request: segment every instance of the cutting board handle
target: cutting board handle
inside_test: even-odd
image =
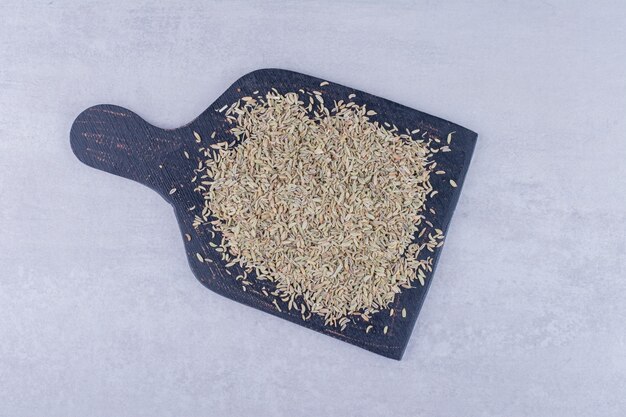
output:
[[[157,191],[167,199],[176,183],[181,181],[180,173],[189,173],[193,169],[191,161],[183,157],[184,142],[177,130],[166,130],[153,126],[134,113],[122,107],[111,105],[99,105],[87,109],[77,117],[72,126],[70,135],[72,151],[84,163],[95,168],[139,182]],[[167,160],[167,166],[163,165]]]

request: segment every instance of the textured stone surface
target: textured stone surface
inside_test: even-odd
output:
[[[520,6],[495,2],[393,2],[151,2],[21,2],[9,0],[0,5],[0,416],[192,416],[385,415],[408,416],[623,416],[626,409],[626,220],[626,34],[623,2],[539,1]],[[189,270],[173,211],[156,193],[138,184],[87,168],[71,154],[68,133],[74,117],[87,106],[106,102],[119,104],[164,127],[176,127],[191,120],[240,75],[265,66],[300,71],[358,88],[459,123],[481,134],[434,282],[402,362],[389,360],[230,301],[203,289]]]

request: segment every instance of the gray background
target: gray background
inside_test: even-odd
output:
[[[0,415],[5,416],[562,416],[625,416],[626,408],[626,9],[623,2],[554,1],[508,2],[351,2],[53,1],[1,1],[0,12]],[[170,129],[191,121],[240,75],[265,66],[292,69],[358,88],[462,124],[481,135],[432,288],[402,362],[391,361],[225,299],[204,289],[190,272],[173,212],[156,193],[138,184],[82,166],[70,151],[68,135],[72,120],[82,109],[97,103],[115,103],[134,110],[151,122]]]

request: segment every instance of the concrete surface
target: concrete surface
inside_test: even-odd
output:
[[[0,8],[0,416],[533,416],[625,416],[626,412],[626,9],[624,2],[553,1],[507,2],[193,1],[1,1]],[[194,118],[238,76],[264,66],[300,71],[371,92],[467,126],[481,135],[434,283],[403,361],[389,360],[234,303],[205,290],[189,271],[173,213],[160,197],[145,187],[80,165],[70,151],[68,133],[73,118],[85,107],[99,103],[121,104],[162,127],[176,127]]]

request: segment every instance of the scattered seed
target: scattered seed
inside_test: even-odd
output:
[[[367,118],[377,113],[351,102],[333,101],[332,116],[320,91],[293,93],[280,94],[275,88],[263,97],[247,97],[221,109],[231,125],[229,131],[237,140],[212,145],[202,151],[206,159],[200,163],[196,172],[201,178],[195,189],[204,198],[204,206],[194,222],[194,227],[210,226],[209,233],[221,232],[221,244],[209,243],[230,267],[238,264],[255,275],[257,281],[270,280],[276,288],[270,294],[286,302],[292,310],[297,296],[303,321],[315,314],[322,317],[326,323],[344,329],[351,321],[348,316],[357,315],[368,321],[372,314],[387,308],[397,295],[417,279],[423,286],[429,258],[417,257],[422,249],[432,252],[443,236],[432,234],[432,224],[421,213],[428,213],[425,203],[434,192],[429,180],[437,164],[431,159],[434,152],[423,140],[414,140],[387,122],[373,123]],[[418,232],[421,245],[411,243]],[[431,228],[418,227],[422,222],[429,224]],[[282,311],[275,298],[273,302],[278,311]]]

